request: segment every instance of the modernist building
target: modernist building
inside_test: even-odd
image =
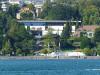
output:
[[[66,21],[61,20],[60,22],[60,20],[56,21],[55,20],[53,21],[27,21],[21,20],[23,21],[17,21],[19,22],[23,22],[25,26],[26,30],[28,26],[29,28],[30,26],[30,30],[32,30],[36,31],[37,35],[43,36],[44,35],[48,33],[48,28],[50,28],[54,31],[52,31],[53,34],[57,34],[61,35],[61,34],[63,30],[65,25],[66,25]],[[72,27],[73,30],[71,31],[75,32],[75,27]],[[74,23],[76,23],[76,21],[71,21]],[[81,23],[81,21],[78,22]]]

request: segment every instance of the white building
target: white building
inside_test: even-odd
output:
[[[2,0],[1,4],[2,3],[1,9],[2,7],[3,11],[7,11],[8,7],[7,5],[7,1],[6,0]]]
[[[55,21],[57,20],[51,21],[25,21],[23,20],[18,22],[23,22],[25,26],[26,30],[28,26],[29,28],[30,26],[30,30],[32,30],[36,31],[37,35],[43,36],[44,35],[48,33],[48,28],[51,28],[52,29],[52,33],[55,34],[59,34],[60,36],[62,32],[66,23],[67,22],[63,20],[59,21],[61,20]],[[72,31],[75,31],[75,27],[73,27]],[[71,21],[74,23],[76,23],[76,21]],[[78,22],[81,23],[81,21]]]

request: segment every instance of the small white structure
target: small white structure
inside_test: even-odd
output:
[[[75,26],[76,25],[72,26],[72,33],[75,33]]]
[[[57,53],[55,52],[50,53],[52,54],[48,54],[48,56],[55,57],[57,56]]]
[[[84,56],[86,55],[82,52],[68,52],[64,54],[67,56]]]
[[[48,56],[53,57],[61,56],[65,56],[64,52],[58,52],[60,53],[55,52],[51,52],[53,53],[48,54]]]

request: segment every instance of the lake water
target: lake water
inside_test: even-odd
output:
[[[0,75],[100,75],[100,60],[32,60],[30,59],[31,60],[22,59],[24,60],[20,59],[22,60],[16,59],[15,60],[9,59],[10,60],[2,59],[4,60],[0,60]]]

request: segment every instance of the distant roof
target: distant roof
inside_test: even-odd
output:
[[[82,30],[86,31],[89,31],[94,30],[100,26],[96,25],[85,25],[87,26],[82,26],[77,29],[77,30],[84,31]]]
[[[33,11],[28,8],[21,8],[19,11],[20,13],[27,12],[27,11],[33,13]]]

